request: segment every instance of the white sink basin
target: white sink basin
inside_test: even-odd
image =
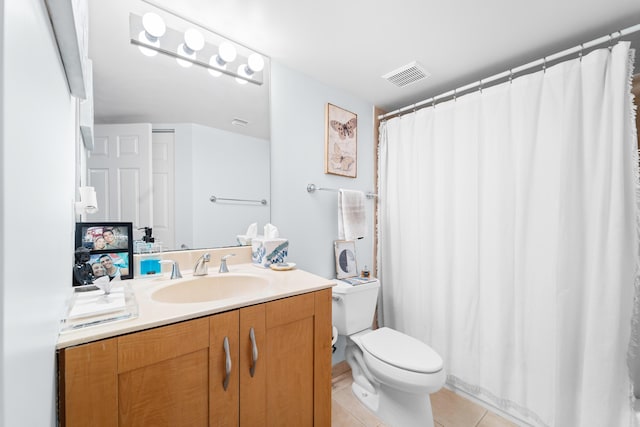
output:
[[[169,285],[152,293],[151,297],[154,301],[169,303],[195,303],[212,301],[240,297],[258,293],[264,290],[271,283],[268,279],[257,275],[225,273],[221,275],[197,277],[174,284]]]

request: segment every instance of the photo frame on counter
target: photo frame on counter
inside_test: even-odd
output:
[[[111,252],[113,253],[91,254],[89,262],[92,268],[92,273],[96,279],[100,277],[108,275],[111,280],[118,278],[123,279],[131,278],[133,275],[129,273],[132,260],[127,252]]]
[[[339,279],[354,277],[358,275],[355,252],[355,241],[338,240],[334,242],[336,269],[336,277]]]
[[[356,114],[329,103],[327,103],[325,115],[325,173],[338,175],[353,178],[357,177],[357,116]]]
[[[119,279],[132,279],[134,274],[133,259],[133,227],[131,222],[77,222],[76,226],[75,239],[76,248],[86,248],[89,252],[89,259],[88,263],[91,267],[94,279],[104,275],[109,275],[110,280]]]

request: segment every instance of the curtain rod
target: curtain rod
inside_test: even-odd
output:
[[[546,66],[547,63],[578,52],[609,42],[611,43],[616,36],[619,39],[627,35],[640,31],[640,24],[637,24],[579,45],[545,57],[494,75],[444,93],[378,116],[378,120],[384,120],[392,116],[396,116],[409,110],[420,108],[443,98],[451,97],[477,87],[482,88],[485,84],[511,76],[515,74],[541,65]]]

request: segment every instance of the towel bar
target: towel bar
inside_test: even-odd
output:
[[[339,190],[340,189],[328,188],[318,187],[314,184],[308,184],[307,187],[307,192],[312,193],[316,191],[317,190],[321,191],[325,191],[338,192]],[[377,197],[377,194],[371,192],[367,192],[364,196],[368,199],[372,199]]]
[[[212,195],[209,200],[213,203],[217,202],[218,201],[227,201],[244,202],[259,203],[262,205],[267,205],[267,200],[265,199],[258,200],[244,199],[225,198],[214,196]]]

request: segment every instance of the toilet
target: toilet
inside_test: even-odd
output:
[[[332,291],[333,323],[339,334],[347,337],[345,357],[351,368],[353,378],[352,391],[361,402],[387,424],[393,427],[433,427],[434,423],[429,395],[437,391],[444,385],[446,377],[442,358],[429,346],[414,338],[389,328],[383,327],[375,330],[371,330],[380,284],[376,278],[368,282],[354,285],[337,279]]]

